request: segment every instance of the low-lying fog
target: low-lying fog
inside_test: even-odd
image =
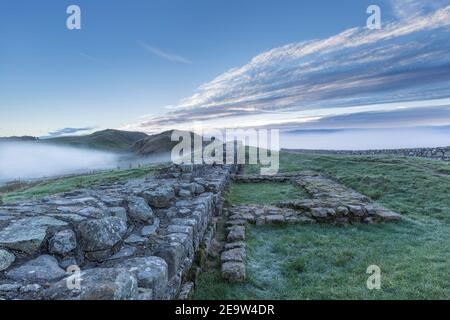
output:
[[[116,167],[120,158],[116,155],[111,153],[74,148],[23,142],[14,143],[10,142],[5,143],[0,143],[0,181],[8,181],[18,179],[22,179],[26,180],[54,176],[73,174],[87,172],[94,170],[107,169]]]
[[[386,129],[336,130],[302,130],[280,133],[280,144],[281,148],[298,149],[352,150],[385,149],[413,148],[428,147],[441,147],[450,146],[450,128],[441,127],[437,128],[425,128]]]

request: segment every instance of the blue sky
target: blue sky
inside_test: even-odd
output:
[[[342,1],[326,0],[305,1],[291,0],[207,0],[55,1],[2,0],[0,7],[0,135],[58,135],[110,128],[155,132],[175,127],[190,128],[194,121],[203,120],[208,126],[268,126],[320,128],[355,126],[355,115],[359,115],[358,127],[379,127],[395,110],[396,121],[389,126],[440,125],[450,124],[450,75],[449,41],[450,9],[444,10],[450,1],[383,0],[379,1],[351,0]],[[379,31],[365,31],[367,5],[375,3],[382,7],[383,29]],[[71,31],[66,29],[66,8],[71,4],[80,5],[82,12],[82,30]],[[369,121],[375,111],[380,122]]]

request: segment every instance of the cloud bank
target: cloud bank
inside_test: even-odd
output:
[[[263,53],[255,57],[247,65],[229,70],[211,81],[202,85],[195,94],[181,101],[165,115],[150,117],[122,128],[153,132],[175,128],[189,129],[194,121],[202,121],[204,125],[214,127],[271,125],[277,126],[287,123],[306,123],[339,114],[341,108],[373,106],[371,111],[377,111],[382,104],[394,105],[391,111],[404,106],[407,101],[431,101],[450,97],[450,24],[450,6],[431,11],[435,6],[434,2],[432,6],[425,6],[415,17],[384,24],[382,30],[370,30],[360,27],[349,29],[329,38],[289,44]],[[407,10],[414,11],[418,2],[404,0],[402,6],[392,6],[399,17]],[[327,110],[325,115],[316,110]]]
[[[5,181],[17,179],[32,179],[62,175],[89,172],[87,171],[113,168],[117,165],[118,157],[113,154],[103,152],[73,148],[22,142],[16,143],[5,142],[0,144],[0,181]]]

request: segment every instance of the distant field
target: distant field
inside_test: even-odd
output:
[[[107,184],[117,182],[124,182],[130,179],[140,178],[152,175],[159,166],[160,165],[150,165],[141,168],[122,170],[114,170],[95,174],[66,177],[50,180],[34,183],[32,185],[22,184],[19,185],[17,190],[6,192],[0,192],[0,196],[4,202],[25,200],[26,199],[44,197],[48,195],[70,191],[75,189],[95,187],[103,184]]]
[[[201,275],[194,298],[201,299],[450,299],[450,163],[413,158],[398,158],[379,156],[326,156],[281,153],[281,171],[314,170],[327,174],[342,183],[371,197],[385,206],[403,214],[406,220],[397,224],[363,225],[340,227],[320,225],[273,227],[252,227],[248,229],[247,251],[249,256],[247,260],[248,281],[244,284],[232,285],[222,282],[218,266]],[[367,267],[374,264],[382,269],[381,290],[370,291],[366,287]],[[247,194],[238,196],[249,202],[256,201],[261,195],[248,189]],[[258,172],[258,167],[247,167],[247,172]],[[229,201],[236,201],[231,187]]]

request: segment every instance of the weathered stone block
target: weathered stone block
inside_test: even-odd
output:
[[[128,214],[131,219],[144,222],[151,223],[153,218],[154,218],[154,214],[152,210],[149,206],[144,198],[135,196],[130,196],[132,197],[128,197],[127,201],[128,207]]]
[[[75,234],[72,230],[68,229],[70,230],[66,230],[58,232],[49,240],[49,251],[52,253],[59,254],[63,255],[68,253],[75,249],[77,247],[77,243]]]
[[[79,230],[81,235],[82,247],[84,251],[96,251],[109,249],[121,241],[125,235],[127,230],[127,226],[126,222],[119,218],[115,217],[106,218],[95,220],[82,221],[79,226]]]
[[[52,281],[60,279],[66,275],[65,271],[59,267],[58,261],[54,257],[47,255],[43,255],[27,262],[23,265],[7,272],[7,277],[13,280],[18,281],[24,281],[34,283],[39,282],[43,282]]]
[[[246,277],[246,268],[244,263],[236,262],[227,262],[223,264],[221,268],[222,278],[230,282],[241,282],[245,281]]]
[[[15,260],[15,258],[14,254],[2,249],[0,249],[0,272],[5,270],[8,269]]]
[[[116,267],[123,268],[134,274],[138,282],[138,286],[144,288],[152,290],[154,299],[161,299],[163,298],[168,281],[168,266],[165,260],[159,257],[151,256],[150,257],[136,258],[126,260],[116,265]]]
[[[239,247],[237,248],[228,250],[223,252],[221,256],[221,262],[223,263],[232,261],[235,262],[244,262],[246,257],[246,252],[245,247]]]

